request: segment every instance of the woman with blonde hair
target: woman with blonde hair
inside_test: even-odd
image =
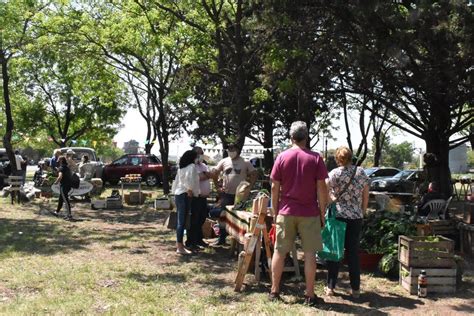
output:
[[[355,299],[360,296],[360,273],[359,252],[360,235],[362,224],[362,220],[367,209],[369,194],[368,178],[363,169],[352,164],[352,151],[348,148],[344,146],[337,149],[335,156],[338,167],[331,171],[327,180],[331,200],[336,200],[337,219],[346,223],[345,246],[347,257],[352,295]],[[325,291],[327,295],[335,295],[334,290],[336,286],[339,268],[339,262],[328,261],[328,271],[327,284]]]

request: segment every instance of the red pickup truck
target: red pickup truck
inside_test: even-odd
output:
[[[162,176],[163,166],[161,160],[153,154],[127,154],[117,159],[104,167],[103,176],[104,182],[108,182],[113,185],[116,185],[120,180],[120,178],[128,174],[141,174],[142,178],[148,186],[154,186],[162,183]],[[170,166],[170,177],[175,176],[175,166]]]

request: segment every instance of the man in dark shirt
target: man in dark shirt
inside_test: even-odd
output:
[[[430,210],[426,207],[426,204],[431,201],[437,199],[445,199],[445,197],[439,191],[438,184],[435,182],[430,182],[429,184],[427,193],[423,195],[422,200],[419,202],[418,207],[418,215],[421,216],[427,216]]]

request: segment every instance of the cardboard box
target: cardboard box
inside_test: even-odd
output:
[[[139,204],[143,204],[145,200],[146,196],[141,192],[137,191],[131,191],[129,194],[129,203],[127,204],[135,205]]]
[[[122,200],[120,196],[116,197],[108,197],[106,200],[106,208],[109,209],[119,209],[123,208]]]
[[[92,200],[91,203],[91,209],[95,210],[98,209],[105,209],[106,207],[106,200]]]

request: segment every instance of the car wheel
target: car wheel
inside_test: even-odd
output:
[[[159,184],[160,182],[160,180],[158,176],[154,174],[149,174],[145,177],[145,181],[148,187],[149,186],[155,186]]]

